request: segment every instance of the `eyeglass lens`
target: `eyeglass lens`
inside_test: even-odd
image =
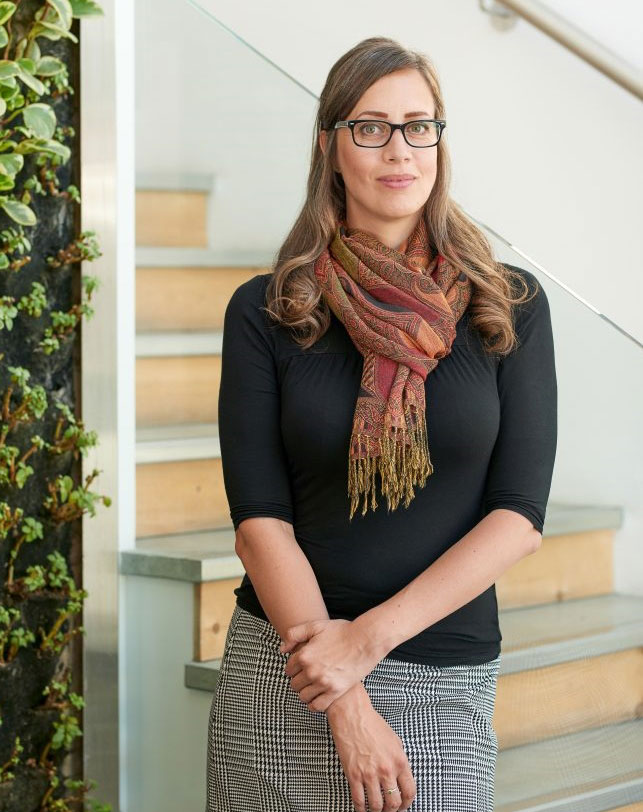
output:
[[[369,146],[381,146],[389,140],[391,129],[388,122],[372,120],[356,123],[353,129],[354,139],[358,145]],[[435,121],[413,121],[407,123],[405,127],[406,140],[412,145],[419,146],[430,146],[438,143],[440,132],[440,126]]]

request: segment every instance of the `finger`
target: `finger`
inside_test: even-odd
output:
[[[303,666],[300,663],[298,655],[297,657],[298,652],[293,653],[295,654],[291,654],[286,665],[284,667],[284,671],[289,677],[293,678],[303,670]]]
[[[283,639],[279,647],[282,652],[290,649],[294,643],[298,642],[299,639],[298,634],[300,634],[302,629],[305,624],[298,624],[287,629]]]
[[[284,642],[279,646],[286,644],[290,649],[294,643],[300,642],[304,642],[308,640],[320,631],[319,624],[317,621],[294,625],[287,630]]]
[[[306,676],[305,671],[301,670],[301,671],[291,678],[291,685],[292,689],[301,695],[301,692],[310,686],[313,687],[312,681]],[[316,694],[311,694],[312,699]]]
[[[381,789],[381,794],[383,798],[383,808],[384,812],[397,812],[400,806],[401,800],[401,793],[397,791],[390,793],[385,790],[399,787],[396,776],[390,772],[380,775],[379,781]]]
[[[368,796],[369,808],[370,812],[382,812],[384,804],[382,790],[380,784],[379,776],[365,776],[364,782]]]
[[[410,766],[407,765],[397,776],[397,784],[401,791],[400,795],[401,797],[400,812],[407,809],[411,804],[415,798],[417,793],[417,789],[415,780],[411,771]]]
[[[366,812],[366,806],[365,789],[362,781],[360,780],[348,778],[349,785],[354,806],[357,812]]]
[[[304,703],[310,706],[311,702],[316,706],[311,710],[323,710],[323,708],[317,706],[323,694],[323,690],[313,684],[312,684],[297,692]]]

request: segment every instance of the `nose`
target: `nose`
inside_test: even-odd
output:
[[[409,156],[410,152],[413,148],[405,140],[401,129],[394,130],[388,143],[383,148],[385,158],[396,157],[402,157]]]

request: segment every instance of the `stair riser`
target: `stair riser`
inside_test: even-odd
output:
[[[546,536],[537,552],[522,559],[496,581],[496,591],[499,605],[506,609],[560,601],[593,595],[607,594],[613,591],[613,530],[595,530],[552,536]]]
[[[225,492],[220,457],[211,459],[137,465],[136,477],[137,497],[137,537],[228,527],[230,523],[229,509]]]
[[[494,722],[500,750],[544,739],[639,718],[643,715],[643,648],[633,648],[594,657],[566,662],[543,668],[528,670],[500,677],[498,681]]]
[[[206,356],[143,358],[136,360],[136,418],[138,426],[169,425],[191,423],[213,423],[218,421],[218,396],[221,372],[221,357],[217,355]]]
[[[140,190],[136,192],[136,244],[140,246],[170,247],[175,246],[204,248],[208,245],[207,230],[208,193],[204,191]]]
[[[159,330],[222,330],[225,309],[230,298],[238,286],[260,273],[266,273],[266,268],[236,268],[232,267],[210,268],[146,268],[137,268],[136,277],[136,325],[139,332]]]

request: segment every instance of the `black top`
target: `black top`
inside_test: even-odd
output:
[[[470,326],[468,308],[457,323],[457,336],[450,351],[425,378],[428,447],[434,470],[406,509],[403,503],[389,514],[376,477],[378,508],[362,516],[362,501],[349,523],[348,446],[364,360],[339,319],[331,312],[331,327],[309,350],[303,350],[284,327],[271,321],[262,308],[270,272],[249,279],[235,290],[225,310],[218,416],[224,483],[234,529],[248,517],[269,516],[288,521],[315,574],[330,618],[352,619],[384,601],[404,587],[495,508],[511,509],[526,517],[542,533],[557,444],[557,384],[549,303],[541,285],[534,299],[516,307],[515,326],[520,346],[504,359],[484,352],[478,332]],[[479,596],[387,653],[390,658],[434,665],[479,664],[499,656],[501,638],[494,584]],[[268,620],[246,573],[235,593],[239,607]],[[538,281],[530,271],[508,265],[523,275],[532,292]],[[298,589],[296,584],[283,584],[283,589]]]

